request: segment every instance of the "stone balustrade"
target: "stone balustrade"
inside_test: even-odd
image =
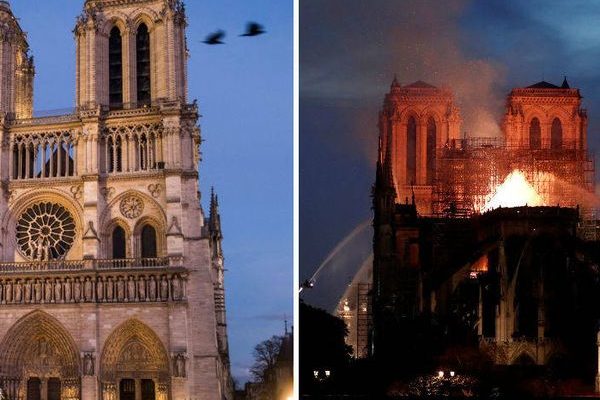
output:
[[[183,257],[158,257],[160,258],[126,259],[110,259],[102,260],[98,259],[76,260],[31,261],[25,262],[4,262],[0,263],[0,274],[15,273],[40,272],[60,272],[90,270],[107,270],[130,269],[164,268],[173,267],[183,267]]]
[[[11,272],[0,275],[0,304],[59,304],[82,303],[124,303],[185,301],[187,297],[187,274],[181,266],[178,258],[158,258],[154,259],[118,260],[94,260],[30,263],[4,263],[0,265],[3,272]],[[39,271],[61,273],[54,276],[35,274]]]

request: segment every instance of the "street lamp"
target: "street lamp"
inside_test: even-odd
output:
[[[444,377],[444,371],[440,370],[439,372],[438,370],[438,378],[440,378],[440,379]]]

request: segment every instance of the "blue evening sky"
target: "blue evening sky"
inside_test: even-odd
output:
[[[293,260],[292,170],[293,10],[292,0],[220,0],[208,1],[188,0],[186,4],[189,23],[187,34],[191,57],[189,61],[189,99],[198,99],[202,116],[203,156],[200,173],[203,206],[207,210],[211,185],[215,187],[220,199],[227,273],[226,289],[232,373],[241,382],[247,380],[254,345],[275,334],[283,334],[285,314],[291,321],[293,308],[292,294]],[[11,0],[11,6],[23,29],[27,31],[36,69],[34,96],[35,109],[39,111],[73,107],[75,96],[75,49],[72,31],[76,18],[83,6],[83,0]],[[255,38],[239,38],[248,20],[255,20],[265,25],[267,35]],[[226,45],[210,47],[200,43],[208,33],[217,29],[227,30]]]

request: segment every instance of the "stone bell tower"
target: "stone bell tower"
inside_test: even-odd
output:
[[[430,215],[432,211],[433,191],[437,178],[437,169],[440,152],[443,148],[453,145],[460,137],[460,127],[461,121],[460,112],[454,101],[453,94],[447,89],[439,88],[422,81],[403,86],[395,78],[384,100],[383,107],[379,117],[380,160],[389,149],[391,161],[393,180],[398,203],[404,203],[414,196],[418,211],[421,215]]]
[[[29,47],[26,35],[22,30],[7,1],[0,1],[0,101],[0,112],[19,118],[28,118],[32,116],[33,96],[33,84],[34,72],[33,59],[29,54]]]
[[[77,108],[72,114],[31,118],[31,94],[33,70],[24,35],[6,2],[0,1],[0,31],[10,28],[13,36],[0,35],[0,109],[5,112],[0,168],[2,195],[0,199],[0,386],[10,399],[193,400],[233,399],[229,366],[221,224],[217,196],[212,196],[209,216],[204,215],[199,189],[200,134],[198,105],[187,101],[185,10],[180,0],[87,0],[74,30],[77,47]]]
[[[185,34],[186,22],[183,3],[175,0],[86,0],[85,9],[74,30],[77,50],[77,107],[93,108],[98,105],[114,108],[133,108],[157,103],[161,101],[185,101],[187,94],[187,50]]]

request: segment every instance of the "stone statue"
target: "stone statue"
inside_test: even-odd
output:
[[[25,303],[29,303],[31,300],[32,289],[31,284],[31,282],[28,278],[25,282],[24,287],[24,295],[25,293],[24,301]]]
[[[36,279],[35,283],[34,284],[34,295],[35,301],[36,303],[40,303],[42,299],[42,285],[39,279]]]
[[[107,285],[106,289],[107,293],[107,299],[110,303],[111,302],[114,300],[114,287],[112,279],[112,277],[108,277],[107,281]]]
[[[129,276],[128,278],[127,285],[127,296],[130,302],[131,301],[135,301],[136,288],[136,284],[134,280],[133,281],[133,276]]]
[[[59,303],[60,301],[61,303],[63,299],[62,296],[62,283],[59,278],[56,278],[55,280],[54,293],[54,302]]]
[[[5,299],[6,303],[11,303],[13,300],[13,287],[11,279],[6,282],[6,289],[5,294],[6,292]]]
[[[138,293],[139,301],[145,301],[146,299],[146,281],[144,276],[138,278]]]
[[[90,302],[93,300],[93,292],[92,283],[89,277],[86,277],[85,280],[84,287],[84,291],[85,301]]]
[[[80,279],[77,277],[74,282],[74,287],[73,291],[74,297],[74,301],[77,302],[81,301],[81,296],[82,292]]]
[[[71,283],[70,278],[66,278],[64,285],[64,298],[65,302],[70,302],[72,301],[71,292]]]
[[[21,303],[22,301],[22,285],[20,280],[17,280],[15,284],[15,302],[17,303]]]
[[[175,356],[174,370],[175,368],[175,377],[182,377],[182,378],[186,376],[185,365],[185,356],[180,353]]]
[[[172,279],[171,283],[172,287],[172,294],[173,300],[180,300],[181,298],[182,287],[181,278],[177,275],[175,275]]]
[[[156,300],[156,292],[157,288],[155,278],[153,275],[150,277],[150,281],[148,283],[149,300],[154,301]]]
[[[160,292],[161,300],[168,300],[168,288],[169,284],[166,276],[164,275],[163,274],[162,279],[160,285]]]
[[[48,303],[52,302],[52,282],[50,279],[46,279],[44,285],[44,300],[47,304]]]
[[[87,352],[84,356],[84,371],[83,371],[85,376],[93,376],[94,374],[94,358],[93,354]]]
[[[98,301],[103,301],[104,299],[104,284],[103,277],[102,279],[101,277],[97,279],[96,286],[96,297]]]
[[[117,286],[117,300],[120,302],[124,300],[125,294],[125,284],[120,276],[119,278],[118,276],[116,284]]]

